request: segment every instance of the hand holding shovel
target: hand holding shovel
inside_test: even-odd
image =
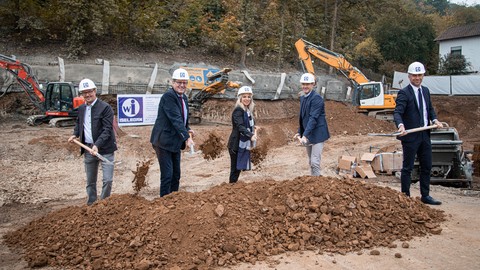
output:
[[[91,153],[93,152],[92,148],[89,147],[83,144],[76,139],[74,139],[71,141],[80,146]],[[103,156],[97,152],[95,155],[98,158],[104,162],[110,165],[113,165],[114,163],[110,161]]]

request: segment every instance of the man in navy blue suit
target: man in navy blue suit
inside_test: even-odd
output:
[[[190,128],[188,122],[188,101],[185,94],[189,78],[188,72],[184,69],[180,68],[174,71],[172,77],[172,85],[161,98],[158,109],[157,117],[153,128],[150,141],[156,153],[160,168],[160,196],[162,197],[166,195],[179,190],[179,185],[181,174],[180,162],[181,158],[181,150],[194,145],[193,138],[194,132]]]
[[[396,99],[396,106],[394,112],[394,119],[400,133],[397,139],[401,140],[403,152],[403,161],[401,173],[401,191],[410,197],[411,174],[414,166],[415,157],[418,157],[420,168],[420,185],[421,201],[426,204],[436,205],[440,205],[441,202],[432,198],[429,194],[430,188],[430,176],[432,165],[432,150],[430,136],[430,130],[408,133],[405,130],[427,126],[431,122],[439,128],[443,127],[442,123],[438,121],[437,117],[431,102],[429,89],[425,86],[421,86],[425,71],[424,65],[419,62],[413,62],[408,68],[408,77],[411,83],[400,91]]]
[[[321,157],[325,141],[330,137],[329,134],[325,113],[325,104],[323,99],[317,92],[312,90],[315,86],[315,78],[313,74],[306,73],[301,76],[300,82],[302,86],[303,96],[300,97],[300,109],[298,133],[295,135],[306,148],[312,176],[321,176],[321,169],[320,165],[321,161]]]

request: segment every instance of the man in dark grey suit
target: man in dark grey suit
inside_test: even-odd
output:
[[[298,133],[294,136],[299,138],[302,145],[306,146],[307,153],[311,170],[311,175],[316,176],[321,176],[321,166],[320,168],[321,159],[324,143],[330,137],[327,123],[325,115],[325,104],[323,99],[317,92],[313,91],[315,84],[315,79],[314,74],[306,73],[301,76],[300,82],[302,86],[303,96],[300,97],[300,107],[299,124]]]
[[[431,102],[429,89],[425,86],[421,86],[425,71],[424,65],[419,62],[413,62],[408,68],[408,77],[411,83],[399,92],[396,101],[396,106],[394,112],[394,119],[400,133],[398,139],[401,140],[403,152],[403,161],[401,173],[401,191],[410,197],[411,173],[414,166],[415,157],[417,156],[420,164],[420,183],[421,201],[426,204],[436,205],[440,205],[441,202],[432,198],[429,194],[430,176],[432,165],[432,150],[430,136],[430,130],[410,133],[405,132],[409,129],[428,126],[431,121],[439,128],[443,127],[442,123],[438,120]]]
[[[79,92],[85,98],[85,103],[78,108],[78,115],[73,134],[67,141],[71,142],[78,137],[80,142],[91,148],[91,152],[86,151],[81,147],[81,154],[84,154],[84,160],[87,182],[86,191],[88,196],[87,205],[93,204],[97,199],[97,177],[99,164],[101,163],[103,175],[103,183],[101,195],[101,200],[109,197],[111,193],[114,169],[113,160],[114,162],[114,153],[117,149],[116,139],[113,127],[114,112],[109,104],[97,98],[96,93],[96,87],[93,81],[89,79],[83,79],[79,85]],[[104,162],[97,158],[97,152],[111,162],[109,163]]]
[[[179,190],[179,183],[181,175],[180,161],[181,159],[181,150],[194,145],[193,138],[194,132],[190,128],[188,122],[188,101],[185,94],[189,78],[188,72],[181,68],[174,71],[172,77],[172,85],[162,97],[159,104],[157,116],[151,135],[150,141],[156,153],[160,168],[160,195],[161,197]]]

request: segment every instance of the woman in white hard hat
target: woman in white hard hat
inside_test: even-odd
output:
[[[251,86],[242,86],[237,93],[237,100],[232,115],[232,131],[228,143],[228,148],[231,160],[231,166],[229,179],[229,183],[233,183],[237,182],[241,171],[244,170],[250,170],[251,168],[250,151],[256,142],[257,138],[255,131],[253,112],[254,108],[253,93]]]

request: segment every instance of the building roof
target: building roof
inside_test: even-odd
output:
[[[439,36],[434,40],[436,41],[441,41],[455,39],[464,38],[469,37],[480,36],[480,22],[475,23],[461,26],[452,27],[446,30]]]

